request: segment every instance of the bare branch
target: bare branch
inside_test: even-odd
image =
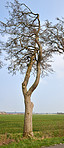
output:
[[[60,19],[57,18],[58,22],[57,24],[53,25],[48,21],[47,20],[43,26],[41,26],[39,18],[39,14],[32,12],[30,8],[23,3],[21,4],[16,0],[14,0],[14,3],[11,2],[7,4],[7,8],[9,9],[9,15],[10,15],[9,19],[6,20],[6,23],[0,21],[0,31],[1,35],[7,34],[7,36],[9,36],[7,41],[2,43],[0,41],[1,53],[4,49],[6,52],[7,57],[4,59],[9,60],[10,64],[8,70],[13,73],[14,70],[15,72],[18,70],[23,73],[23,69],[26,73],[26,70],[31,60],[33,53],[35,54],[34,58],[35,60],[33,63],[32,67],[32,71],[36,71],[37,74],[37,65],[38,61],[40,62],[41,74],[43,73],[44,74],[50,71],[49,69],[51,69],[51,63],[49,67],[49,60],[52,57],[53,53],[58,53],[62,54],[64,51],[64,18]],[[13,58],[13,62],[11,62],[12,60]],[[46,66],[47,64],[48,66]]]

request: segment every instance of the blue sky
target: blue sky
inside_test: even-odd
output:
[[[64,57],[63,59],[64,55],[63,56],[55,55],[53,59],[54,59],[54,64],[53,62],[52,66],[55,71],[54,74],[49,74],[49,76],[42,79],[40,79],[40,82],[37,88],[34,92],[31,98],[34,104],[34,108],[33,112],[44,113],[51,113],[60,112],[64,112]],[[10,74],[8,74],[8,71],[6,67],[5,67],[0,70],[0,111],[19,111],[24,112],[24,101],[22,91],[22,84],[24,77],[24,76],[17,73],[17,75],[13,76]],[[40,18],[41,22],[48,19],[48,20],[53,22],[57,21],[55,19],[56,17],[60,17],[61,19],[62,15],[64,18],[64,0],[27,0],[18,0],[22,3],[23,2],[29,6],[35,13],[39,13],[40,14]],[[0,0],[0,19],[1,21],[5,21],[4,17],[8,17],[8,13],[5,7],[6,1],[7,0],[2,0],[1,2]],[[32,79],[30,79],[29,85],[30,87],[32,80],[33,82],[33,77]],[[9,1],[11,0],[8,0]]]

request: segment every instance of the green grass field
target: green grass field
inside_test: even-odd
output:
[[[32,138],[26,139],[22,137],[23,130],[24,116],[25,115],[0,115],[0,148],[40,148],[42,146],[46,146],[62,143],[64,143],[64,115],[33,115],[33,124],[34,138]]]

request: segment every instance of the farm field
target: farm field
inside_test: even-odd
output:
[[[34,115],[33,116],[33,125],[34,137],[32,138],[29,137],[29,139],[23,138],[22,135],[23,131],[24,115],[0,115],[0,148],[21,148],[19,147],[24,148],[40,148],[42,146],[46,146],[62,143],[64,143],[64,115],[42,115],[36,114]]]

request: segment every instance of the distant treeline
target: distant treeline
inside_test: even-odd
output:
[[[60,112],[57,112],[57,114],[64,114],[64,113]]]
[[[7,114],[11,115],[9,114],[14,114],[12,115],[16,114],[14,115],[18,114],[22,114],[21,115],[25,113],[23,112],[0,112],[0,115],[4,114],[3,115]],[[55,113],[32,113],[35,114],[45,114],[43,115],[49,114],[47,115],[53,114],[51,115],[58,114],[64,114],[63,112],[59,112]]]

